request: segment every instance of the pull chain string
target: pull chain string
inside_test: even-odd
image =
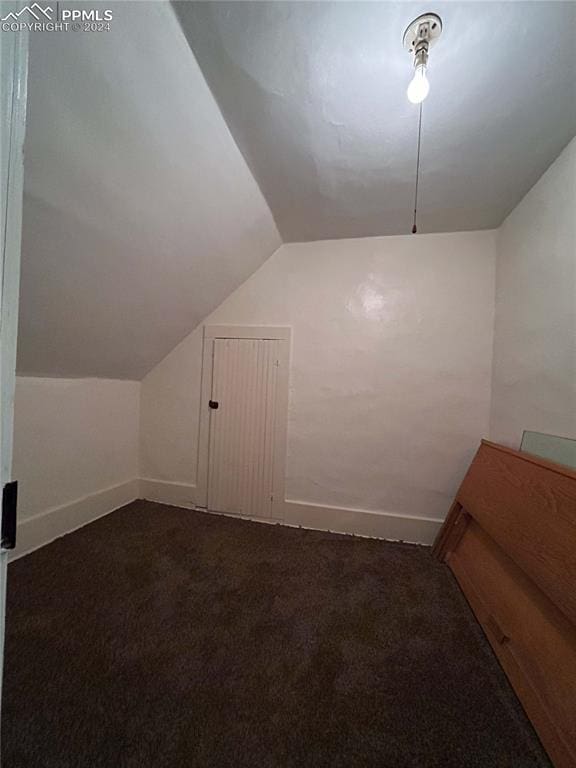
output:
[[[422,106],[423,102],[420,102],[419,109],[418,137],[417,152],[416,171],[415,192],[414,201],[413,224],[412,233],[417,234],[417,214],[418,194],[419,180],[420,160],[421,138],[422,110]]]

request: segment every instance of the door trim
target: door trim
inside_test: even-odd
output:
[[[290,340],[291,334],[291,328],[282,326],[250,326],[218,325],[206,325],[204,328],[204,339],[213,339],[220,338],[270,340]]]
[[[26,31],[1,32],[0,53],[0,75],[2,84],[0,142],[1,213],[0,238],[0,427],[0,489],[12,479],[13,429],[17,331],[18,319],[23,191],[23,150],[26,122],[28,57],[28,35]],[[2,550],[0,554],[0,696],[1,700],[4,648],[6,587],[8,551]],[[23,2],[2,2],[3,13],[13,10],[17,13],[23,6]]]
[[[197,506],[207,508],[208,504],[208,467],[209,457],[210,411],[208,404],[212,390],[213,366],[213,339],[231,338],[237,339],[280,340],[286,341],[279,367],[280,371],[280,386],[276,406],[274,453],[274,467],[272,517],[276,519],[284,519],[285,485],[285,473],[287,438],[287,419],[289,392],[289,376],[291,352],[291,326],[257,326],[205,325],[203,331],[201,389],[200,391],[200,405],[198,458],[197,473]]]

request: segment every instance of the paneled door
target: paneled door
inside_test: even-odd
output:
[[[276,498],[283,487],[285,436],[288,345],[288,339],[244,338],[215,338],[208,341],[212,344],[212,371],[210,397],[208,404],[209,426],[207,504],[209,510],[263,518],[281,517],[283,499]]]

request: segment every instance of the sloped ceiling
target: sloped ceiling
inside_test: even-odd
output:
[[[576,132],[576,61],[572,47],[576,4],[551,2],[441,3],[437,4],[337,2],[217,2],[176,4],[182,27],[168,2],[126,2],[113,4],[112,31],[99,33],[37,33],[31,35],[28,130],[26,139],[22,270],[18,364],[19,374],[140,379],[262,263],[281,244],[274,218],[285,241],[405,233],[411,226],[417,114],[404,95],[411,64],[399,41],[405,25],[421,11],[434,10],[442,15],[446,29],[430,60],[431,93],[424,106],[419,232],[496,227]],[[229,124],[224,121],[194,54]]]
[[[442,16],[445,30],[430,59],[431,92],[423,107],[419,232],[452,231],[497,227],[576,133],[576,59],[573,42],[576,25],[576,2],[537,2],[199,2],[174,3],[182,25],[217,101],[271,208],[284,241],[409,233],[413,206],[418,107],[407,102],[406,87],[411,75],[411,59],[400,43],[404,29],[418,14],[432,10]]]
[[[18,373],[55,376],[88,376],[140,379],[280,245],[280,239],[269,210],[218,109],[169,3],[116,3],[112,31],[96,33],[35,33],[30,41],[29,114],[25,153],[25,184]]]

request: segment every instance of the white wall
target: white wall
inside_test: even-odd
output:
[[[493,440],[515,447],[519,445],[523,430],[527,429],[576,438],[576,140],[575,138],[505,221],[498,233],[498,248],[492,403],[490,433]]]
[[[288,434],[287,498],[314,504],[442,519],[480,439],[488,432],[494,295],[495,235],[492,231],[332,241],[285,245],[206,319],[206,323],[257,324],[288,324],[294,328]],[[196,482],[200,373],[201,329],[197,329],[143,379],[141,394],[141,476],[191,486]],[[193,500],[193,487],[181,492]]]
[[[138,496],[139,382],[91,379],[16,378],[13,477],[19,481],[19,508],[18,553],[40,545]]]

